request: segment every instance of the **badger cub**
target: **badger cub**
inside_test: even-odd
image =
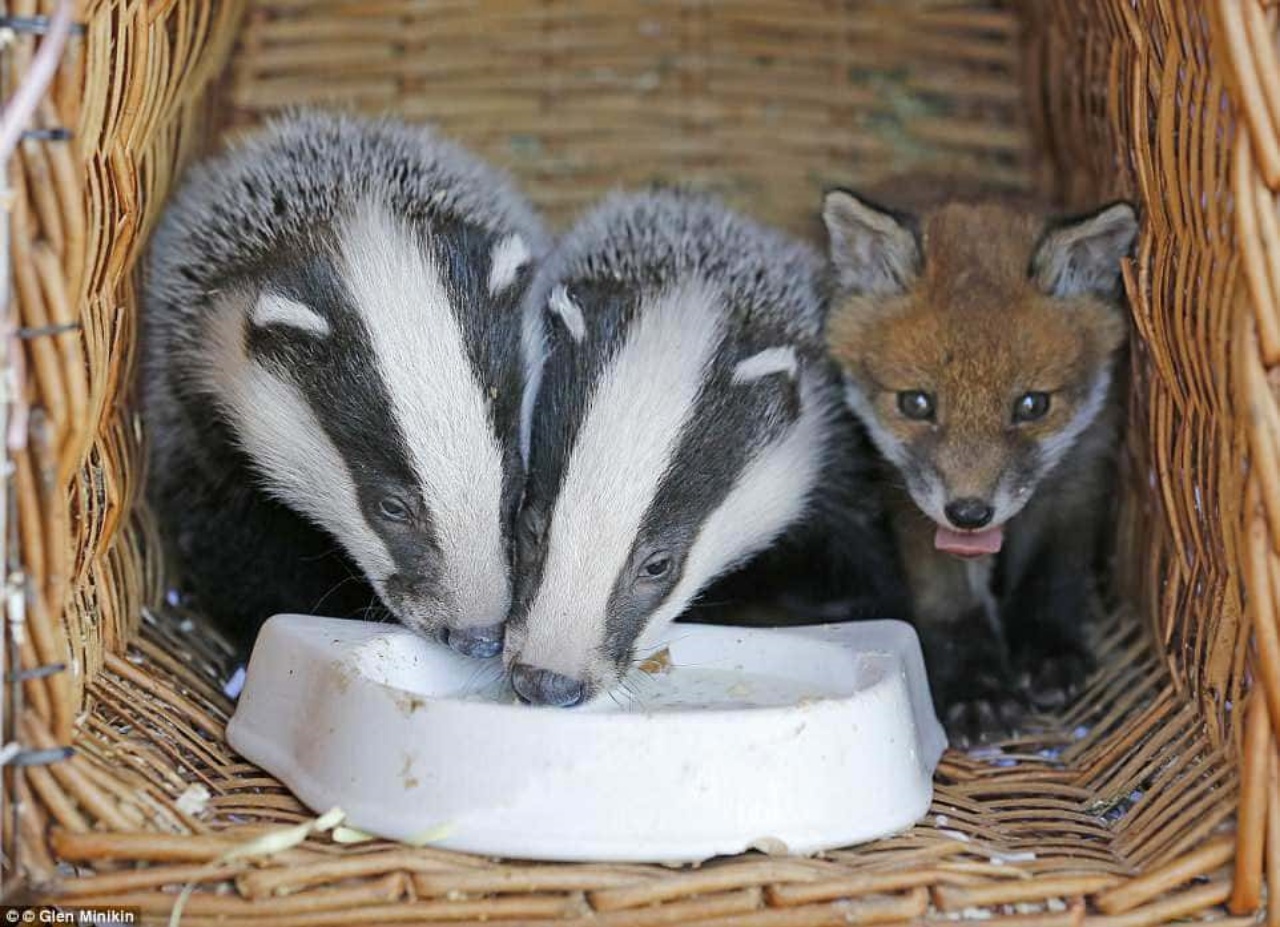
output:
[[[894,522],[938,701],[953,738],[960,742],[1016,730],[1026,707],[1056,707],[1078,689],[1090,665],[1081,626],[1095,608],[1093,580],[1104,535],[1121,406],[1116,365],[1126,343],[1127,317],[1121,303],[1121,264],[1137,233],[1133,207],[1120,202],[1088,215],[1062,220],[994,202],[949,202],[914,217],[889,211],[844,191],[829,193],[823,211],[838,294],[828,329],[830,349],[845,371],[845,396],[906,488],[895,504]]]
[[[546,240],[540,223],[507,178],[424,128],[320,113],[304,113],[277,121],[250,140],[195,169],[162,218],[151,248],[144,309],[144,410],[152,442],[150,493],[188,585],[204,609],[227,624],[246,645],[273,611],[305,611],[350,616],[380,600],[404,624],[474,655],[497,653],[510,600],[509,535],[523,479],[519,450],[521,301]]]
[[[653,645],[714,579],[790,539],[819,534],[845,546],[844,580],[873,615],[898,585],[893,546],[875,493],[846,483],[874,453],[860,444],[840,400],[839,375],[822,348],[824,262],[810,247],[756,224],[699,195],[662,191],[610,197],[580,220],[549,256],[530,291],[526,347],[531,383],[524,434],[529,448],[529,478],[516,536],[520,592],[508,625],[504,656],[518,694],[529,702],[570,707],[602,693],[629,670],[638,651]]]

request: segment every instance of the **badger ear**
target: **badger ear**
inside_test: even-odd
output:
[[[489,295],[497,295],[515,282],[521,270],[528,264],[532,257],[532,253],[522,237],[517,233],[512,233],[494,244],[490,257],[490,271],[487,283]]]
[[[569,333],[574,342],[581,342],[585,336],[586,330],[585,320],[580,306],[574,298],[567,285],[559,284],[552,290],[547,303],[548,310],[559,319]]]
[[[734,385],[749,384],[770,376],[783,376],[790,381],[795,381],[798,371],[798,361],[795,348],[791,346],[775,346],[760,351],[738,361],[733,369],[732,380]]]
[[[801,365],[801,359],[794,345],[779,345],[765,348],[739,359],[733,367],[731,381],[735,387],[751,390],[753,395],[766,404],[767,412],[760,411],[760,419],[771,432],[781,422],[794,420],[802,413],[802,401],[799,380]]]
[[[827,193],[824,201],[823,218],[828,234],[830,260],[835,270],[837,283],[842,290],[873,295],[890,295],[903,292],[918,274],[921,262],[920,250],[912,218],[873,205],[848,191],[834,190]]]
[[[1121,261],[1130,251],[1139,228],[1134,207],[1121,201],[1084,216],[1049,223],[1032,257],[1029,274],[1038,288],[1049,295],[1061,298],[1090,295],[1112,298],[1118,295],[1121,287]]]
[[[275,292],[267,291],[262,294],[250,310],[250,321],[255,327],[284,326],[306,334],[322,338],[328,336],[331,330],[328,320],[322,315],[307,305]]]

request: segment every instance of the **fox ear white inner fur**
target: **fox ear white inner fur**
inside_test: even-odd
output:
[[[872,295],[887,295],[904,291],[917,274],[922,259],[914,232],[892,215],[865,202],[847,191],[836,190],[828,193],[824,201],[823,218],[829,237],[829,254],[840,287],[845,290]]]
[[[790,346],[779,346],[765,349],[738,362],[734,368],[732,379],[734,385],[748,384],[773,375],[782,374],[789,380],[794,380],[797,374],[798,363],[795,348]]]
[[[1130,252],[1139,228],[1134,208],[1126,203],[1116,203],[1090,215],[1049,229],[1037,248],[1032,260],[1031,271],[1035,283],[1043,292],[1056,297],[1065,298],[1089,294],[1111,297],[1118,292],[1121,280],[1121,261]]]
[[[251,323],[258,327],[264,327],[272,325],[283,325],[299,331],[322,337],[328,336],[331,330],[329,323],[324,317],[304,304],[272,292],[267,292],[262,294],[250,313]]]

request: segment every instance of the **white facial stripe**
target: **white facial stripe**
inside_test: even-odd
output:
[[[762,450],[745,466],[727,497],[704,522],[687,559],[681,579],[671,595],[650,618],[638,641],[638,653],[659,646],[670,624],[712,580],[768,546],[802,514],[818,478],[823,459],[822,446],[832,410],[825,403],[816,383],[807,379],[802,388],[802,415],[790,430]]]
[[[254,326],[283,325],[322,337],[329,336],[331,329],[327,320],[306,305],[278,294],[268,292],[262,294],[252,309],[250,317]]]
[[[515,281],[519,271],[531,258],[531,254],[522,237],[513,233],[496,244],[491,255],[491,266],[488,282],[488,290],[491,295],[495,295],[510,286]]]
[[[1046,439],[1040,446],[1046,462],[1045,473],[1054,468],[1074,445],[1082,434],[1095,420],[1106,404],[1111,383],[1111,372],[1108,366],[1098,374],[1090,386],[1088,394],[1084,402],[1063,430]]]
[[[797,370],[797,361],[794,346],[768,348],[739,362],[735,367],[732,378],[733,384],[745,384],[776,374],[784,374],[790,379],[794,380]]]
[[[571,299],[565,286],[559,284],[551,293],[547,307],[554,313],[560,317],[575,342],[581,342],[585,335],[585,322],[580,307]]]
[[[294,386],[277,378],[245,355],[242,335],[243,303],[230,297],[214,308],[214,318],[207,333],[211,346],[208,365],[201,376],[233,422],[241,445],[263,474],[268,492],[334,534],[376,586],[395,569],[392,559],[383,542],[365,521],[347,464],[325,432],[305,398]]]
[[[623,344],[595,387],[569,459],[548,532],[546,559],[540,586],[530,609],[524,643],[519,655],[521,662],[578,678],[596,667],[604,636],[608,602],[617,577],[625,565],[644,516],[677,449],[685,423],[693,413],[712,358],[723,337],[723,307],[719,294],[700,281],[690,280],[657,297],[644,300]]]
[[[366,208],[348,222],[341,240],[347,282],[377,358],[377,365],[404,436],[443,551],[445,595],[452,594],[457,611],[452,626],[492,625],[504,621],[510,598],[506,558],[501,533],[502,453],[487,416],[486,385],[477,381],[445,285],[431,256],[381,208]]]

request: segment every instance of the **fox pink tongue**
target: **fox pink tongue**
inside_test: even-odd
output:
[[[998,553],[1001,548],[1003,537],[1003,527],[998,527],[976,532],[958,532],[939,525],[935,535],[935,549],[961,556],[974,556]]]

